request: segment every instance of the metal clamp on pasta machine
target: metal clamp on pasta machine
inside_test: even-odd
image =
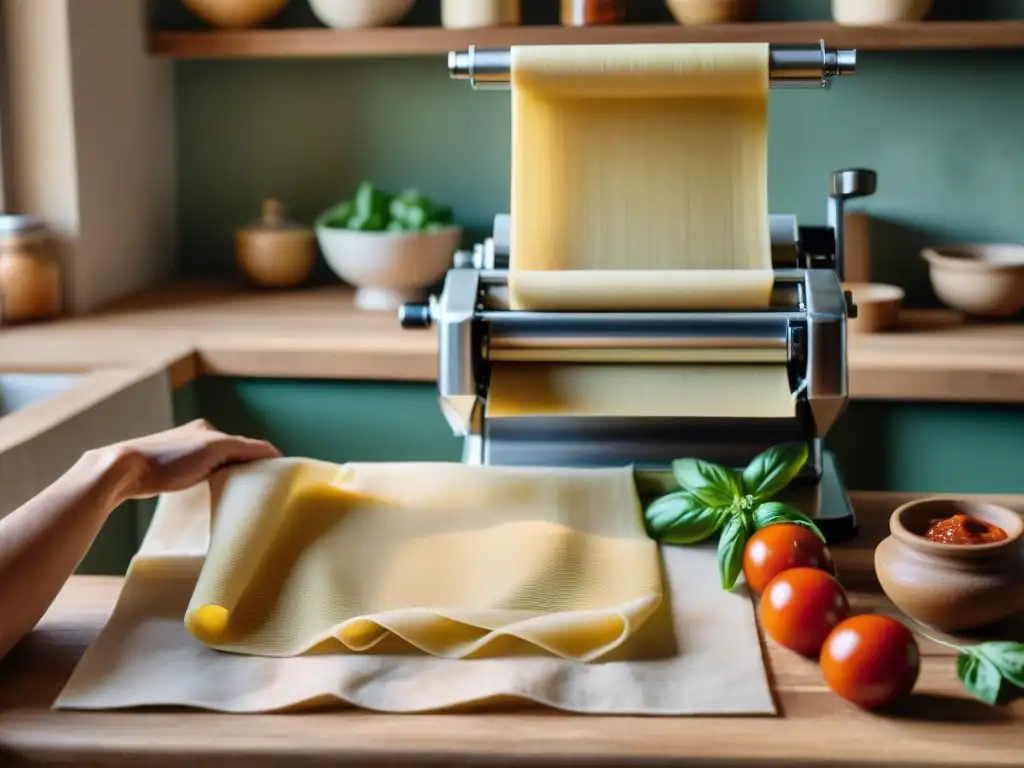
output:
[[[798,440],[808,443],[810,458],[801,474],[786,491],[784,499],[813,517],[830,541],[853,535],[857,525],[834,456],[823,448],[823,440],[848,405],[846,322],[857,312],[850,295],[842,290],[843,256],[842,220],[845,200],[873,194],[877,175],[868,169],[851,169],[832,173],[825,226],[800,226],[791,214],[770,215],[772,259],[775,277],[771,307],[764,311],[548,312],[516,310],[509,308],[510,215],[495,217],[492,236],[469,251],[458,251],[439,298],[402,307],[400,318],[403,327],[438,327],[438,388],[441,410],[454,432],[464,438],[464,461],[472,464],[589,467],[634,465],[641,493],[660,493],[669,485],[671,460],[692,457],[741,468],[759,452],[777,443]],[[488,415],[491,364],[503,361],[578,361],[580,349],[600,349],[604,360],[639,360],[667,351],[672,360],[685,359],[688,350],[727,350],[731,361],[785,363],[797,403],[793,419],[516,416]],[[853,71],[856,52],[827,52],[824,47],[791,54],[792,70],[820,78]],[[448,60],[454,76],[482,79],[480,52],[453,53]],[[487,77],[498,77],[501,67],[489,60]],[[814,52],[821,69],[810,72]]]

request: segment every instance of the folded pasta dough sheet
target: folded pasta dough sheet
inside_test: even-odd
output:
[[[512,309],[715,309],[768,307],[773,282],[767,200],[767,105],[769,81],[768,45],[758,44],[715,45],[633,45],[512,47],[512,160],[510,297]],[[665,275],[677,270],[695,270],[692,274]]]
[[[213,522],[209,552],[185,618],[195,638],[220,651],[288,657],[309,652],[362,652],[393,635],[434,656],[461,658],[532,646],[562,657],[587,661],[603,656],[633,634],[656,609],[662,597],[657,547],[645,533],[638,498],[629,468],[602,470],[510,469],[427,463],[336,464],[283,458],[239,468],[214,485]]]
[[[715,545],[661,549],[664,596],[654,613],[624,643],[597,661],[585,663],[532,648],[535,652],[513,657],[494,654],[487,658],[453,659],[424,654],[392,634],[367,651],[276,657],[220,652],[196,640],[182,620],[197,589],[210,541],[211,494],[205,485],[161,498],[142,547],[132,562],[112,617],[80,661],[54,705],[59,709],[95,710],[177,706],[236,713],[275,712],[342,704],[391,713],[462,710],[508,702],[530,702],[572,713],[634,715],[775,714],[751,602],[745,594],[724,592],[719,586]],[[589,578],[590,572],[579,562],[579,576]]]
[[[696,418],[715,417],[758,419],[786,419],[795,417],[796,403],[790,389],[785,365],[704,364],[674,365],[632,365],[580,363],[494,363],[492,367],[486,412],[490,418],[527,416]]]

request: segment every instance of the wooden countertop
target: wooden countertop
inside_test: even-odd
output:
[[[431,330],[402,330],[393,314],[356,311],[348,288],[329,287],[287,292],[244,291],[226,284],[184,283],[145,294],[90,316],[39,325],[0,329],[0,370],[70,370],[164,366],[171,371],[173,384],[180,386],[200,374],[271,378],[354,379],[433,381],[436,374],[436,334]],[[903,328],[892,333],[849,336],[850,391],[853,399],[1024,403],[1024,324],[967,323],[949,311],[913,311],[905,313]]]
[[[627,718],[571,716],[538,710],[464,715],[385,715],[347,710],[303,715],[225,715],[174,711],[89,713],[50,711],[50,706],[81,656],[111,614],[121,583],[120,578],[74,577],[39,626],[0,666],[0,765],[25,765],[64,761],[92,765],[292,766],[347,765],[469,765],[563,766],[590,763],[613,766],[700,765],[826,764],[987,768],[991,766],[1019,765],[1024,749],[1024,699],[997,709],[968,698],[956,679],[951,651],[930,641],[922,641],[922,671],[916,693],[895,712],[885,715],[862,713],[827,690],[814,663],[768,644],[768,656],[782,717]],[[894,611],[874,580],[872,550],[886,533],[889,513],[910,494],[862,493],[853,495],[862,529],[857,541],[834,549],[837,565],[857,611]],[[992,500],[1024,511],[1024,496],[991,496]]]

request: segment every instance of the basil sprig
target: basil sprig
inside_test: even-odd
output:
[[[772,447],[756,457],[740,472],[698,459],[680,459],[672,463],[673,476],[682,489],[657,498],[645,509],[645,521],[649,535],[656,540],[668,544],[696,544],[719,534],[718,559],[722,588],[729,590],[734,587],[742,570],[743,553],[747,542],[756,530],[778,523],[793,523],[810,529],[824,542],[821,532],[807,516],[790,506],[771,499],[784,489],[801,471],[809,456],[807,443],[793,442]]]
[[[984,702],[993,705],[999,703],[1007,684],[1018,689],[1024,689],[1024,644],[1010,641],[990,641],[973,645],[963,646],[948,642],[932,637],[934,641],[957,651],[956,668],[957,676],[967,692]]]

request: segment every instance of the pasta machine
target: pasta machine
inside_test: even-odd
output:
[[[799,225],[794,215],[776,214],[769,216],[774,284],[771,306],[764,311],[634,312],[540,312],[509,308],[510,215],[496,215],[491,236],[470,250],[456,253],[440,294],[424,304],[406,304],[399,313],[403,328],[438,327],[438,389],[441,411],[456,434],[464,438],[463,461],[472,464],[589,467],[634,465],[641,494],[659,494],[672,487],[670,464],[676,458],[693,457],[741,468],[760,452],[777,443],[799,440],[808,443],[810,459],[782,498],[812,516],[830,541],[852,536],[857,526],[834,454],[824,449],[823,440],[848,404],[847,319],[857,316],[852,296],[842,289],[844,202],[874,193],[877,178],[873,171],[854,168],[832,173],[824,226]],[[559,353],[596,346],[609,353],[627,349],[636,361],[636,350],[729,350],[734,361],[785,361],[796,402],[794,419],[531,416],[488,416],[489,367],[499,361],[559,360]],[[834,77],[855,71],[856,51],[831,51],[822,46],[771,50],[772,83],[821,87]],[[450,75],[486,88],[508,83],[509,51],[470,51],[449,54]]]

